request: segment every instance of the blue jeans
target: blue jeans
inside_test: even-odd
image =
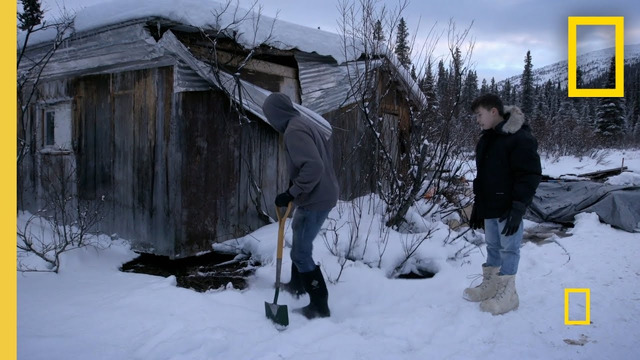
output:
[[[294,215],[292,226],[293,234],[292,247],[290,255],[293,263],[295,264],[299,272],[309,272],[315,270],[316,265],[312,257],[313,241],[319,232],[330,211],[331,210],[319,211],[307,210],[303,208],[297,208]]]
[[[513,235],[509,236],[502,235],[501,232],[505,225],[506,221],[500,222],[498,218],[484,219],[485,231],[485,238],[487,245],[487,260],[484,266],[501,267],[499,275],[516,275],[520,256],[520,247],[523,235],[523,224],[521,223],[517,231]]]

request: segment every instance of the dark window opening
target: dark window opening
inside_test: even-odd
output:
[[[55,140],[54,135],[55,137],[55,113],[51,111],[45,113],[45,127],[46,131],[45,138],[45,145],[47,146],[51,146],[55,145]]]

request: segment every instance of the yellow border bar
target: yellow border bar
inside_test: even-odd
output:
[[[607,17],[568,17],[568,97],[624,97],[624,17],[620,16],[618,17],[611,16]],[[576,79],[577,61],[577,26],[586,25],[590,26],[597,25],[613,25],[615,28],[615,58],[616,80],[614,89],[577,89]]]
[[[2,173],[0,189],[2,193],[1,218],[0,227],[2,231],[1,270],[2,283],[1,308],[2,308],[0,342],[0,359],[15,359],[17,355],[17,342],[16,255],[17,192],[16,187],[17,165],[16,161],[17,127],[17,95],[16,90],[17,38],[17,1],[2,1],[0,7],[1,18],[0,23],[0,38],[2,43],[3,55],[0,59],[3,77],[0,88],[0,107],[3,111],[0,147],[0,157]]]
[[[565,319],[565,325],[590,325],[590,288],[565,288],[565,307],[564,305],[565,313],[564,311]],[[585,320],[573,320],[573,321],[569,319],[569,293],[585,293],[585,301],[586,313]]]

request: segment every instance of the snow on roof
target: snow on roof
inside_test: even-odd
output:
[[[409,70],[403,66],[395,55],[388,52],[386,57],[393,65],[396,70],[398,75],[403,81],[407,87],[407,91],[413,95],[417,101],[421,102],[425,106],[427,105],[428,101],[426,97],[420,88],[418,83],[413,79]]]
[[[345,52],[344,42],[341,35],[276,19],[239,7],[233,2],[227,7],[226,3],[210,0],[66,0],[65,4],[69,12],[75,12],[74,29],[76,34],[90,31],[130,21],[157,18],[161,18],[204,29],[228,29],[237,33],[237,39],[240,45],[250,49],[263,43],[282,50],[297,49],[307,53],[315,53],[333,57],[340,65],[361,57],[361,42],[350,39],[347,54]],[[421,102],[426,103],[426,99],[409,73],[399,62],[394,54],[382,44],[382,52],[391,62],[410,93]],[[33,33],[30,41],[30,45],[54,39],[55,31]],[[51,20],[55,16],[52,11],[46,11],[45,16]],[[42,7],[46,10],[50,10],[47,3],[55,0],[45,0]],[[245,19],[238,23],[237,19]],[[217,18],[215,14],[220,14]]]
[[[106,0],[81,8],[76,8],[74,26],[76,34],[107,26],[133,20],[157,17],[163,18],[194,27],[219,29],[228,27],[239,35],[238,42],[249,49],[264,43],[282,50],[298,49],[306,52],[332,56],[339,64],[348,60],[344,54],[342,37],[337,34],[284,21],[272,18],[261,14],[238,7],[233,2],[225,11],[225,4],[217,1],[209,0]],[[52,40],[56,33],[49,31],[34,35],[30,40],[30,44]],[[238,24],[231,25],[235,19],[246,18]],[[217,25],[215,14],[221,14]],[[268,39],[270,32],[272,36]]]

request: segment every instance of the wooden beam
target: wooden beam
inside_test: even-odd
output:
[[[609,176],[613,175],[617,175],[621,173],[626,170],[627,170],[627,167],[616,167],[618,168],[614,168],[592,172],[576,175],[579,177],[600,178]]]
[[[296,79],[296,69],[273,63],[261,60],[254,59],[250,59],[244,68],[246,69],[287,78]],[[220,51],[218,51],[218,58],[220,63],[227,63],[232,66],[239,66],[244,59],[243,57]]]

